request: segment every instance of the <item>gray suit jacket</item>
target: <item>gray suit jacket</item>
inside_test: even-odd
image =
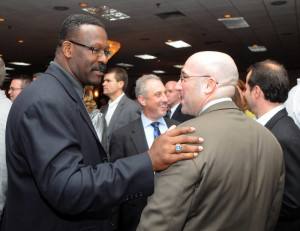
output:
[[[104,129],[102,137],[102,142],[101,142],[105,150],[109,153],[109,147],[111,136],[112,133],[117,129],[122,127],[126,125],[130,122],[140,117],[140,109],[137,103],[134,101],[130,99],[125,95],[124,95],[118,104],[112,116],[108,127],[107,128],[105,121],[104,123]],[[101,109],[101,110],[103,114],[103,119],[105,120],[105,116],[107,112],[108,108],[108,104]]]
[[[259,231],[272,230],[278,217],[283,192],[284,178],[284,168],[282,151],[279,144],[273,135],[265,128],[253,120],[248,118],[231,102],[221,102],[210,107],[197,117],[182,124],[179,126],[192,125],[197,129],[195,135],[202,136],[205,141],[203,145],[204,149],[197,158],[176,163],[164,171],[155,175],[155,192],[149,199],[146,207],[143,211],[138,230],[167,230],[174,231],[178,230],[233,231]]]

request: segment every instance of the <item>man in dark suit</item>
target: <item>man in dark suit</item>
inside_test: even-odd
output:
[[[214,231],[218,230],[227,231],[271,231],[275,224],[279,213],[283,190],[284,178],[284,167],[282,151],[279,144],[270,131],[246,116],[239,109],[232,101],[238,77],[238,70],[232,58],[226,54],[212,51],[206,51],[193,54],[185,63],[177,87],[181,91],[182,99],[182,111],[197,117],[181,124],[178,126],[191,125],[197,127],[205,139],[205,148],[199,156],[192,160],[182,161],[155,175],[155,192],[148,200],[147,205],[144,209],[137,230],[142,231],[199,231]]]
[[[284,107],[284,103],[288,96],[289,84],[288,74],[283,65],[271,60],[266,60],[261,62],[256,63],[249,68],[246,80],[246,90],[245,95],[249,106],[251,110],[257,117],[257,121],[269,129],[278,140],[283,150],[286,172],[284,194],[278,223],[276,229],[278,231],[286,230],[291,231],[300,231],[300,143],[300,131],[293,119],[288,116],[285,108]]]
[[[142,105],[142,113],[140,118],[131,122],[127,125],[117,130],[113,133],[110,145],[111,155],[112,161],[144,152],[150,148],[155,138],[156,128],[153,123],[158,123],[159,133],[164,133],[172,124],[177,124],[179,123],[168,118],[162,118],[165,116],[167,109],[167,98],[165,92],[165,88],[160,78],[155,75],[144,75],[137,80],[135,89],[138,102]],[[147,202],[147,195],[142,195],[145,197],[125,203],[120,206],[118,220],[118,227],[120,231],[135,231],[139,221],[141,213]]]
[[[20,96],[15,100],[8,117],[6,135],[8,182],[7,198],[1,231],[15,231],[20,230],[27,231],[38,230],[49,231],[109,230],[113,229],[107,220],[111,215],[111,208],[117,205],[123,201],[127,201],[139,193],[149,195],[154,191],[153,172],[165,168],[170,164],[178,160],[194,156],[192,152],[199,151],[199,147],[185,146],[183,151],[177,157],[175,150],[175,144],[179,142],[196,141],[197,137],[190,139],[186,136],[177,136],[192,129],[176,129],[168,132],[157,139],[149,151],[142,154],[116,161],[114,164],[107,163],[107,156],[98,138],[82,100],[84,85],[99,85],[103,74],[103,67],[107,61],[107,35],[102,23],[97,19],[89,15],[71,15],[62,23],[61,33],[54,60],[43,75],[24,90]]]
[[[126,125],[130,122],[140,117],[140,108],[136,102],[128,98],[125,94],[128,82],[128,77],[127,73],[125,69],[119,67],[115,67],[108,70],[104,76],[103,83],[103,94],[109,97],[108,105],[104,106],[101,110],[105,119],[103,135],[102,136],[102,144],[108,154],[109,152],[109,144],[112,132],[117,129]]]
[[[181,123],[187,120],[194,118],[194,116],[189,115],[182,113],[181,109],[182,107],[182,105],[180,103],[180,94],[176,87],[177,82],[175,81],[168,81],[165,85],[166,90],[166,94],[168,101],[168,111],[166,117],[170,118],[177,121]]]

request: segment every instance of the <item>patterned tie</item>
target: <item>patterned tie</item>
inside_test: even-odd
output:
[[[154,130],[153,135],[154,135],[154,139],[158,137],[159,135],[160,137],[161,132],[160,134],[159,126],[159,122],[152,122],[151,125],[152,126]]]

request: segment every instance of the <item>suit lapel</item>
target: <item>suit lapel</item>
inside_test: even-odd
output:
[[[99,147],[104,151],[102,145],[101,147],[100,142],[97,135],[94,127],[89,116],[85,107],[85,106],[77,93],[76,93],[74,88],[65,73],[53,64],[50,64],[48,68],[45,73],[46,73],[54,77],[64,88],[69,95],[77,104],[80,113],[85,122],[87,123],[91,131],[94,135],[97,141]]]
[[[136,149],[137,153],[141,153],[147,150],[148,150],[148,145],[147,143],[145,134],[141,119],[140,117],[138,120],[136,120],[132,127],[132,128],[129,135],[130,137],[130,139],[134,145],[135,149]]]
[[[265,127],[266,127],[271,130],[272,130],[272,129],[279,120],[284,117],[288,115],[287,114],[286,109],[283,109],[281,110],[274,115],[266,124]]]
[[[122,111],[126,100],[126,95],[124,95],[121,99],[116,108],[113,114],[108,127],[108,132],[113,131],[114,129],[114,127],[116,123],[117,120],[118,122],[118,118]]]

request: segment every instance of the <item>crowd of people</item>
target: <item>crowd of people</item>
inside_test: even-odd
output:
[[[19,75],[13,77],[8,90],[8,99],[4,90],[0,90],[0,229],[5,231],[28,230],[59,231],[67,230],[140,231],[152,230],[259,231],[269,230],[284,231],[300,231],[300,143],[299,84],[290,90],[288,72],[282,64],[269,59],[255,63],[249,67],[245,81],[241,80],[235,61],[227,54],[216,51],[200,51],[191,55],[186,61],[178,78],[164,83],[158,75],[146,74],[138,78],[135,84],[135,101],[126,95],[128,75],[125,69],[117,67],[105,70],[108,59],[106,30],[99,20],[89,15],[76,14],[67,17],[62,24],[54,58],[45,72],[33,76]],[[107,105],[98,108],[93,96],[93,86],[103,86],[103,93],[108,99]],[[0,88],[5,78],[5,65],[0,56]]]

